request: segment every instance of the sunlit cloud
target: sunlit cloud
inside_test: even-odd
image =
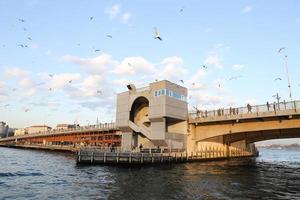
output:
[[[121,7],[119,4],[115,4],[108,9],[107,8],[105,12],[110,18],[114,18],[120,13]]]
[[[242,13],[248,13],[252,11],[254,7],[252,5],[248,5],[246,6],[242,9]]]

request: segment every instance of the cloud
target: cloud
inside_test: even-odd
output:
[[[89,73],[94,74],[101,74],[107,70],[108,68],[110,69],[116,66],[118,63],[117,61],[113,60],[111,55],[107,54],[102,54],[94,58],[82,58],[70,55],[65,55],[63,56],[63,60],[67,61],[80,66]]]
[[[123,14],[121,18],[121,20],[123,23],[127,23],[131,17],[131,13],[129,12],[127,12]]]
[[[176,82],[181,79],[184,79],[188,72],[188,70],[183,66],[183,62],[184,63],[182,58],[174,56],[175,57],[168,57],[162,60],[161,65],[164,66],[160,69],[158,69],[158,75],[159,79],[164,79]]]
[[[234,64],[232,67],[232,69],[237,71],[243,69],[244,67],[244,65],[240,64]]]
[[[106,9],[105,13],[109,15],[110,18],[114,18],[120,13],[121,7],[119,4],[114,4],[113,6],[108,9]]]
[[[20,68],[16,67],[8,67],[10,68],[6,68],[4,71],[4,74],[9,77],[12,78],[22,78],[30,75],[31,73],[30,71],[24,70]]]
[[[154,65],[142,57],[126,57],[113,71],[113,73],[120,75],[133,75],[145,73],[152,73],[156,70],[155,69]]]
[[[73,84],[75,84],[73,83],[81,78],[80,74],[76,73],[64,73],[60,74],[56,74],[51,78],[50,79],[49,87],[53,89],[60,89],[68,85]],[[69,81],[72,81],[72,83],[69,83]]]
[[[252,11],[253,10],[253,6],[252,5],[248,5],[246,6],[242,9],[242,13],[248,13]]]
[[[20,87],[22,87],[22,92],[24,96],[32,96],[36,94],[37,92],[37,90],[35,82],[30,78],[26,77],[27,78],[22,78],[19,82]]]
[[[218,54],[211,54],[207,56],[204,62],[205,64],[205,65],[209,66],[213,66],[217,68],[221,69],[223,68],[222,59]]]

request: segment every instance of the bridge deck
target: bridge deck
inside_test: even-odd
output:
[[[231,121],[238,121],[244,119],[252,119],[263,118],[283,116],[292,117],[295,115],[300,115],[300,101],[293,101],[289,102],[282,102],[278,104],[269,104],[269,106],[265,105],[259,105],[251,106],[251,108],[245,107],[231,108],[225,109],[221,109],[209,111],[204,111],[198,110],[197,112],[193,112],[189,113],[189,123],[208,123],[212,122]]]

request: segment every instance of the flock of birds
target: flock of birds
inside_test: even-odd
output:
[[[163,39],[161,36],[159,29],[156,27],[154,27],[154,39],[161,41],[163,41]],[[241,75],[237,76],[233,76],[228,79],[230,81],[236,80],[242,77]],[[18,47],[23,48],[27,48],[30,46],[27,44],[18,44]],[[203,65],[202,64],[201,69],[205,70],[209,69],[207,65]],[[279,49],[278,52],[279,53],[283,52],[286,49],[283,47]],[[25,20],[21,18],[20,18],[17,20],[21,23],[25,23]],[[281,81],[282,79],[281,77],[277,77],[273,80],[276,81]],[[93,47],[93,51],[96,52],[100,52],[101,50]],[[106,37],[111,39],[114,37],[110,34],[107,34]],[[28,35],[27,39],[28,41],[32,41],[32,37]],[[46,84],[45,82],[41,82],[43,83],[38,83],[37,86],[40,86]],[[102,94],[102,91],[97,89],[96,94]],[[55,74],[48,74],[50,78],[54,78]],[[6,104],[2,106],[2,107],[6,108],[10,106],[10,104]],[[90,16],[89,19],[90,21],[94,20],[94,16]],[[29,112],[30,110],[29,108],[25,108],[24,111],[25,112]],[[180,8],[179,12],[183,12],[184,11],[184,7]],[[218,83],[217,85],[219,89],[220,88],[222,87],[221,83]],[[48,88],[49,92],[55,90],[51,87]],[[182,80],[179,80],[180,83],[185,84],[185,81],[181,79]],[[27,27],[23,27],[23,31],[27,31]],[[73,80],[69,80],[68,83],[71,84],[72,84]],[[196,84],[194,81],[192,84],[193,88]],[[11,89],[16,92],[17,88],[16,88]],[[133,64],[129,63],[127,64],[130,66]],[[198,110],[198,108],[194,107],[195,110]],[[158,81],[158,79],[155,79],[155,81]],[[79,46],[80,46],[80,44],[76,44]],[[188,97],[191,98],[191,97],[192,96]]]

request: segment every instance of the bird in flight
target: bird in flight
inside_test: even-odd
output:
[[[32,40],[32,38],[30,37],[28,37],[28,40]]]
[[[30,110],[27,108],[23,111],[28,112]]]
[[[184,84],[184,81],[182,80],[178,80],[183,84]]]
[[[54,89],[50,88],[49,87],[49,91],[52,91]]]
[[[96,52],[100,52],[102,50],[98,49],[93,50]]]
[[[23,48],[27,48],[28,46],[29,45],[19,44],[18,46]]]
[[[97,94],[102,94],[102,91],[101,90],[97,90]]]
[[[107,36],[105,37],[112,38],[112,35],[108,34],[109,35],[105,35]]]
[[[26,20],[19,18],[21,19],[17,19],[21,22],[24,23],[25,21]]]
[[[274,79],[275,81],[279,80],[283,80],[279,77],[278,77]]]
[[[158,40],[162,41],[162,39],[160,35],[159,30],[155,27],[154,26],[155,34],[154,39],[160,39]]]
[[[230,77],[229,80],[235,80],[240,77],[242,76],[232,76],[234,77]]]
[[[91,15],[90,20],[93,20],[94,17],[92,16]]]
[[[207,69],[207,66],[206,65],[202,65],[201,68],[206,69]]]
[[[27,31],[27,28],[24,27],[23,30],[26,31]]]
[[[49,77],[53,78],[51,77],[55,76],[53,74],[49,74]]]
[[[2,107],[6,107],[10,106],[10,104],[6,104]]]
[[[219,82],[218,87],[219,88],[221,88],[221,84]]]
[[[13,88],[12,91],[16,91],[17,89],[18,88]]]
[[[70,83],[72,83],[72,80],[67,81]]]
[[[284,50],[285,50],[285,47],[283,47],[279,49],[278,52],[279,53]]]

